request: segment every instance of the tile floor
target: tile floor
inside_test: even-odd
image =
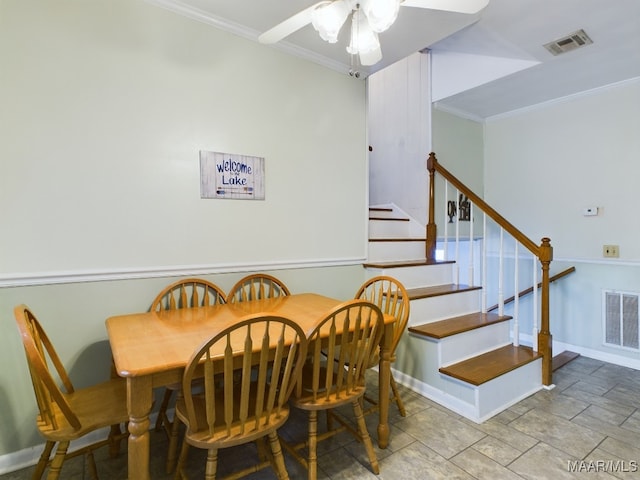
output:
[[[380,475],[376,476],[370,471],[364,448],[346,432],[319,444],[319,479],[343,480],[352,479],[492,479],[621,479],[640,478],[640,372],[580,356],[554,373],[555,389],[537,393],[482,424],[475,424],[408,390],[403,391],[408,417],[400,417],[394,405],[390,413],[391,439],[389,447],[384,450],[376,449],[380,465]],[[164,472],[164,459],[167,443],[163,434],[152,432],[152,478],[162,480],[174,477]],[[220,451],[219,471],[226,471],[249,458],[255,458],[255,447],[251,446]],[[114,460],[98,458],[98,470],[101,479],[126,479],[126,454]],[[305,435],[305,417],[295,412],[280,433],[289,440]],[[82,459],[73,459],[64,466],[62,478],[73,480],[87,478]],[[190,479],[204,478],[204,453],[192,448],[190,459]],[[294,460],[285,453],[288,471],[292,479],[306,479],[306,471]],[[29,479],[33,468],[0,476],[0,480]],[[276,478],[271,469],[247,477],[255,480]],[[376,417],[368,415],[369,432],[376,438]],[[376,374],[369,376],[370,390],[374,390]]]

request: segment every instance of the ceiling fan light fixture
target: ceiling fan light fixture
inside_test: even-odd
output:
[[[399,11],[401,0],[363,0],[361,4],[362,10],[366,16],[369,24],[374,32],[380,33],[385,31],[396,21]]]
[[[377,33],[371,28],[366,16],[362,14],[360,10],[355,10],[352,16],[352,20],[350,44],[347,48],[347,52],[353,55],[360,54],[366,54],[378,49],[380,49],[380,45]]]
[[[318,6],[311,14],[312,24],[315,29],[319,34],[322,39],[330,43],[337,43],[338,35],[351,10],[350,6],[343,0],[335,0]]]

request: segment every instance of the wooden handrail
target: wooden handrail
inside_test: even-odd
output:
[[[572,266],[561,272],[550,277],[549,279],[549,283],[552,283],[571,273],[575,272],[576,268]],[[519,292],[518,297],[520,298],[529,294],[533,292],[533,286]],[[503,304],[505,305],[514,301],[515,299],[515,295],[504,300]],[[499,304],[497,304],[492,306],[487,309],[488,312],[495,310],[499,308]],[[538,282],[537,287],[541,288],[543,282]]]
[[[509,222],[482,199],[473,192],[451,173],[441,165],[437,161],[435,153],[431,152],[426,165],[430,172],[432,168],[441,175],[467,197],[472,202],[504,229],[520,243],[526,247],[532,254],[538,257],[540,253],[539,246]],[[430,194],[430,208],[436,202],[431,202],[432,199]]]
[[[541,277],[540,328],[538,334],[538,350],[542,355],[542,383],[547,386],[552,384],[552,336],[550,332],[549,317],[549,287],[550,281],[549,274],[550,264],[553,258],[553,250],[549,238],[543,237],[539,246],[525,235],[502,216],[446,169],[439,164],[433,151],[427,161],[427,168],[429,172],[429,198],[428,221],[426,228],[426,241],[425,248],[427,261],[435,261],[437,234],[437,227],[435,221],[435,172],[439,173],[447,181],[455,187],[497,224],[506,231],[518,242],[530,251],[539,261],[541,265]]]

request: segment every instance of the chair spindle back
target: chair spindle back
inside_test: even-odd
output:
[[[228,294],[228,302],[231,303],[270,298],[275,298],[290,295],[290,291],[282,281],[270,275],[264,274],[254,274],[245,277],[236,283],[230,290]]]
[[[173,310],[183,308],[192,308],[226,303],[226,296],[223,290],[215,284],[202,279],[192,278],[188,278],[176,282],[168,286],[159,293],[151,304],[150,311]]]
[[[384,328],[383,314],[377,306],[368,301],[356,299],[344,303],[333,309],[309,335],[309,359],[305,373],[311,376],[298,383],[296,394],[298,398],[310,396],[309,401],[313,403],[333,402],[341,398],[347,399],[362,392],[364,388],[364,374],[377,352]]]
[[[367,300],[376,305],[381,309],[382,313],[394,316],[396,320],[394,324],[394,332],[390,352],[393,358],[396,349],[409,320],[410,310],[410,301],[409,296],[403,284],[393,277],[387,276],[378,276],[370,279],[362,285],[356,294],[355,298]]]
[[[183,378],[184,403],[190,431],[197,432],[207,429],[211,441],[218,440],[231,443],[242,443],[261,436],[268,429],[288,416],[288,400],[301,372],[307,350],[307,341],[301,328],[291,320],[282,317],[260,314],[250,315],[219,333],[202,345],[192,356],[187,365]],[[202,423],[203,415],[197,415],[198,394],[192,392],[192,381],[204,373],[205,411],[206,425]],[[239,371],[241,380],[237,381]]]
[[[74,388],[68,375],[52,343],[41,325],[33,313],[25,304],[14,307],[14,314],[23,343],[35,395],[39,411],[39,422],[55,430],[59,427],[56,420],[56,409],[60,411],[72,427],[77,430],[81,428],[80,422],[71,407],[59,385],[54,378],[53,370],[68,394],[74,393]]]

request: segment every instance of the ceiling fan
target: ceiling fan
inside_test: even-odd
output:
[[[388,29],[395,21],[401,6],[440,10],[469,14],[477,13],[488,4],[490,0],[322,0],[290,17],[259,36],[259,42],[265,44],[273,44],[311,23],[322,39],[330,43],[336,43],[341,29],[351,14],[351,24],[350,41],[346,51],[352,55],[352,66],[355,57],[360,64],[366,66],[373,65],[382,59],[382,53],[377,34]]]

